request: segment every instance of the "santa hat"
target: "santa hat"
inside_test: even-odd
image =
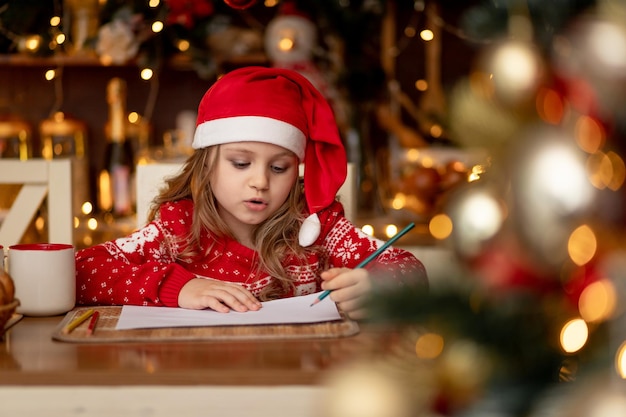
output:
[[[332,204],[347,175],[347,157],[338,130],[332,109],[320,92],[303,76],[289,69],[258,67],[245,67],[230,72],[223,76],[206,92],[199,105],[196,129],[192,146],[197,149],[219,144],[247,141],[265,142],[281,146],[294,152],[304,164],[304,191],[309,215],[302,224],[299,236],[301,246],[310,246],[319,237],[321,226],[316,213]]]

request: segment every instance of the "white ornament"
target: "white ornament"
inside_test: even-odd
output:
[[[307,61],[311,59],[316,43],[317,32],[314,24],[309,20],[300,16],[286,15],[288,16],[279,16],[275,18],[268,24],[265,35],[265,49],[268,56],[272,62],[285,63],[289,63]]]

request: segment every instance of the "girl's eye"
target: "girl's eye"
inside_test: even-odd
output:
[[[272,171],[276,173],[282,173],[286,171],[287,169],[287,168],[279,166],[278,166],[272,165],[274,166],[271,166]]]
[[[234,167],[238,169],[242,169],[247,167],[251,164],[249,162],[245,162],[232,160],[231,163]]]

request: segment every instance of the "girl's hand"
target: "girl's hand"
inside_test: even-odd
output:
[[[178,298],[178,303],[181,308],[194,309],[201,309],[210,308],[218,312],[228,313],[231,309],[238,312],[255,311],[261,309],[261,303],[247,290],[238,284],[207,278],[194,278],[185,284],[180,291]]]
[[[342,268],[332,268],[321,273],[320,276],[323,281],[321,285],[321,289],[333,291],[329,296],[333,301],[337,303],[338,307],[354,319],[361,319],[366,317],[366,311],[362,306],[365,299],[372,289],[372,285],[369,273],[366,269],[360,268],[356,269]]]

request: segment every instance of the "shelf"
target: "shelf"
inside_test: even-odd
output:
[[[52,66],[87,66],[100,67],[104,66],[98,59],[96,56],[88,55],[78,55],[74,56],[60,55],[56,55],[48,57],[39,57],[17,54],[0,54],[0,65],[7,66],[22,66],[43,67]],[[114,66],[127,66],[132,64],[126,64],[124,65],[111,65]]]
[[[102,63],[95,54],[68,55],[55,55],[47,57],[40,57],[21,54],[0,54],[0,66],[46,67],[72,66],[75,67],[138,67],[137,61],[132,60],[123,64],[113,64],[107,65]],[[237,66],[250,65],[268,65],[269,61],[265,54],[259,53],[235,57],[230,57],[224,60],[220,58],[216,58],[219,64],[223,65],[225,64]],[[188,70],[194,70],[191,58],[182,54],[169,57],[166,67],[180,71]]]

